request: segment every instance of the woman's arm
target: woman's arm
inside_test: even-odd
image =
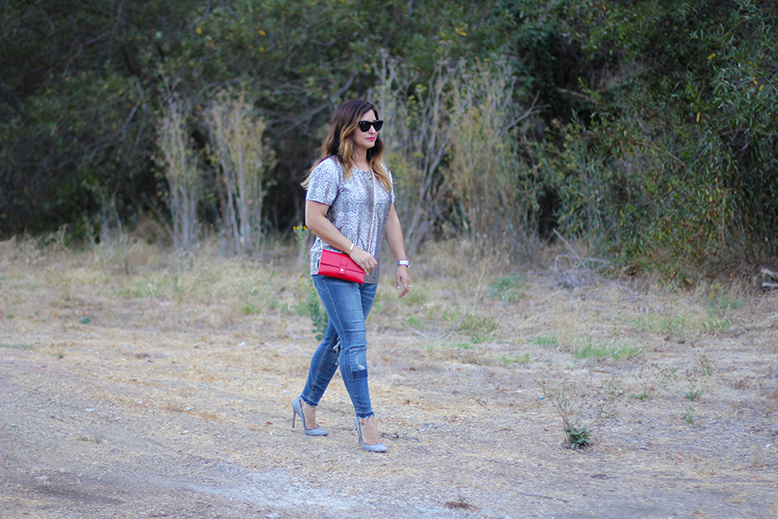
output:
[[[388,217],[385,235],[387,243],[394,256],[396,261],[408,259],[404,244],[404,239],[401,224],[394,205],[392,203]],[[399,265],[396,268],[396,287],[400,291],[400,298],[407,294],[411,286],[411,281],[409,269],[405,266]]]
[[[307,227],[329,245],[346,253],[368,274],[377,267],[377,262],[373,256],[368,252],[361,249],[355,245],[351,249],[353,242],[346,237],[325,217],[330,206],[309,200],[305,204],[305,222]]]

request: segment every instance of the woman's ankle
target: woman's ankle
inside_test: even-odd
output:
[[[359,418],[360,427],[363,441],[367,444],[377,444],[381,443],[377,425],[377,420],[375,415],[371,415],[370,417],[364,418]]]
[[[316,420],[316,410],[317,408],[306,403],[304,400],[300,399],[301,405],[302,410],[305,422],[305,427],[308,429],[316,429],[318,426]]]

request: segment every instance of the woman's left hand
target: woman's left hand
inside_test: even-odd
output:
[[[368,274],[377,267],[378,264],[374,257],[368,252],[361,249],[355,246],[347,255],[367,274]]]
[[[399,298],[405,296],[410,290],[412,288],[410,274],[408,267],[402,265],[398,265],[396,269],[396,288],[400,291]]]

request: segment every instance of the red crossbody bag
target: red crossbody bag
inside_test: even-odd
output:
[[[364,282],[365,274],[364,270],[351,259],[349,255],[324,249],[322,253],[318,273],[320,275],[342,279],[361,284]],[[373,230],[375,221],[376,203],[375,177],[373,172],[373,200],[374,204],[370,232],[370,240],[372,241]],[[369,244],[368,250],[371,248]]]
[[[353,282],[360,284],[364,282],[365,273],[363,269],[356,264],[349,256],[343,253],[338,253],[328,250],[323,250],[319,267],[318,274],[320,275],[338,278]]]

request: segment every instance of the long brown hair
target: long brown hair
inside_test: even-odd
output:
[[[352,100],[343,104],[336,110],[331,119],[329,133],[323,144],[319,158],[316,162],[316,166],[328,157],[334,157],[340,162],[343,168],[343,175],[344,181],[348,178],[355,163],[355,155],[354,144],[351,136],[358,128],[358,124],[363,116],[372,110],[378,119],[378,112],[373,104],[362,100]],[[383,156],[384,146],[379,133],[372,148],[367,148],[366,157],[368,164],[379,182],[389,191],[391,190],[391,183],[389,175],[383,164]],[[301,186],[307,188],[310,177],[310,173]]]

